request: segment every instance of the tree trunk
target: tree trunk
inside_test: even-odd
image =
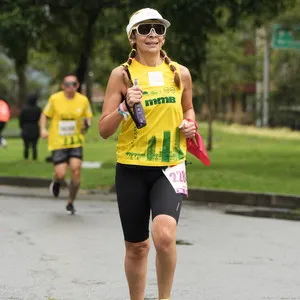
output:
[[[18,108],[22,108],[24,104],[26,99],[27,89],[26,75],[25,74],[26,68],[26,64],[15,61],[15,68],[17,76],[18,87],[17,98],[17,102]]]
[[[212,104],[211,85],[211,81],[209,67],[207,69],[206,92],[206,96],[208,107],[208,131],[207,150],[210,151],[213,149],[212,141],[213,137],[213,132],[212,125],[213,121],[212,112]]]
[[[86,95],[90,102],[92,102],[93,92],[93,73],[89,68],[87,71],[86,81],[85,79],[86,91]]]
[[[86,74],[89,69],[89,60],[92,52],[94,36],[94,26],[96,21],[99,14],[99,11],[88,12],[88,22],[83,39],[82,43],[83,47],[81,52],[80,55],[78,65],[76,70],[76,74],[78,78],[80,85],[79,90],[77,91],[81,92],[82,88],[82,84],[85,82]],[[91,99],[88,100],[91,101]]]

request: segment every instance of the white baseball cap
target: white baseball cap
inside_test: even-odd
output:
[[[163,18],[160,13],[156,10],[149,8],[145,8],[136,12],[132,15],[126,28],[126,32],[129,39],[132,32],[132,28],[137,24],[144,21],[151,20],[158,20],[166,26],[167,29],[170,25],[171,25],[169,21]]]

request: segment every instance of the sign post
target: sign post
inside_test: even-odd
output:
[[[277,49],[300,49],[300,26],[293,26],[295,27],[280,25],[282,24],[277,24],[273,26],[272,43],[272,48]]]

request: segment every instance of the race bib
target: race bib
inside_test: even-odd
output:
[[[149,85],[152,86],[164,86],[164,82],[163,73],[158,71],[154,72],[148,72]]]
[[[183,194],[188,195],[187,181],[186,176],[186,169],[185,162],[184,162],[172,167],[168,167],[167,169],[163,170],[164,175],[165,175],[173,187],[176,193],[180,193]]]
[[[74,120],[69,120],[67,121],[59,121],[59,135],[61,136],[65,136],[74,135],[76,130],[76,121]]]

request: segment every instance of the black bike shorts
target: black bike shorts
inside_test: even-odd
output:
[[[117,163],[116,168],[116,175],[115,180],[119,212],[125,241],[135,243],[145,241],[149,236],[149,229],[150,211],[152,214],[152,220],[157,216],[162,214],[171,216],[178,222],[183,198],[183,194],[177,194],[172,186],[162,171],[163,167],[153,167],[131,166]]]
[[[83,148],[81,147],[77,147],[75,148],[68,148],[53,150],[52,153],[52,161],[54,165],[56,165],[62,163],[68,163],[70,158],[78,158],[82,160],[83,158]]]

